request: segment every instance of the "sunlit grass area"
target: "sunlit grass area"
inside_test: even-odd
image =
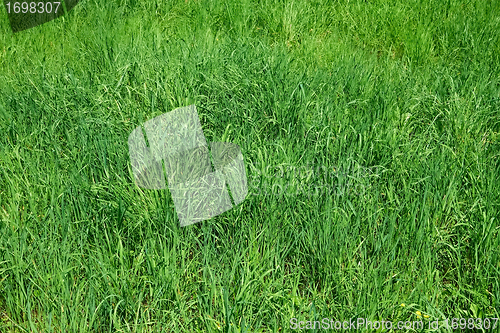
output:
[[[466,318],[500,318],[500,1],[486,1],[273,1],[118,1],[82,0],[67,16],[12,35],[4,6],[0,13],[0,332],[288,332],[299,321],[348,320],[423,321],[425,329],[406,329],[410,332],[425,332],[429,322]],[[250,191],[245,202],[214,218],[181,229],[169,190],[145,190],[135,186],[127,146],[128,135],[144,122],[173,109],[195,103],[207,141],[233,142],[241,147]]]

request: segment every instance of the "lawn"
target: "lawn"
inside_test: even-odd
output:
[[[13,34],[3,5],[0,11],[0,332],[281,332],[334,329],[334,323],[368,321],[386,323],[377,332],[389,332],[387,323],[408,325],[401,332],[429,332],[436,322],[443,333],[483,326],[485,333],[500,330],[500,261],[500,4],[497,0],[354,0],[348,1],[82,0],[67,14],[45,24]],[[181,228],[169,190],[140,189],[134,182],[127,142],[130,132],[158,115],[195,103],[206,140],[239,144],[244,157],[249,193],[242,203],[214,218]],[[358,331],[377,331],[363,323]]]

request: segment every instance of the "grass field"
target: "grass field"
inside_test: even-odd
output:
[[[400,332],[426,332],[430,321],[438,320],[442,333],[447,318],[500,318],[500,1],[489,0],[318,1],[116,0],[82,0],[67,16],[12,35],[4,6],[0,11],[0,332],[290,332],[298,321],[345,320],[423,321],[425,328],[404,329]],[[213,219],[181,228],[168,190],[142,190],[134,184],[126,142],[133,129],[157,115],[195,103],[207,141],[230,141],[242,147],[250,191],[244,203]]]

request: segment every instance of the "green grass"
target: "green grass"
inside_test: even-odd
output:
[[[500,318],[500,32],[500,1],[455,1],[295,1],[120,1],[82,0],[67,16],[13,35],[4,9],[0,9],[0,312],[0,332],[267,332],[290,331],[290,321],[362,318],[374,320],[417,320],[416,310],[430,317],[423,321],[450,318]],[[218,217],[181,229],[168,191],[140,189],[134,184],[128,154],[127,139],[132,130],[154,116],[195,103],[207,141],[231,141],[242,148],[251,192],[243,203]],[[321,184],[344,192],[312,194],[296,189]],[[293,183],[287,195],[260,192]]]

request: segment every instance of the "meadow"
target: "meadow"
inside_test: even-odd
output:
[[[428,322],[439,320],[441,332],[458,331],[444,327],[445,319],[467,318],[500,318],[500,1],[491,0],[299,1],[131,0],[82,0],[66,15],[37,27],[13,34],[3,6],[0,15],[0,332],[291,332],[298,321],[348,320],[423,321],[426,328],[406,328],[404,332],[428,332]],[[126,139],[133,129],[158,115],[195,103],[207,141],[229,141],[242,147],[250,193],[240,205],[212,219],[181,228],[168,190],[144,190],[134,184]],[[301,191],[311,184],[335,191]],[[289,188],[286,195],[275,191],[285,185]]]

